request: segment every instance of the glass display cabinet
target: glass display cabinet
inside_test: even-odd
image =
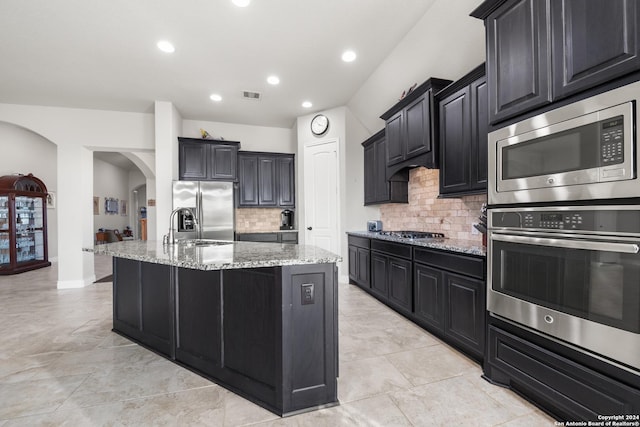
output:
[[[43,182],[31,174],[27,175],[15,174],[0,177],[0,274],[14,274],[51,265],[48,261],[46,215],[47,189]]]

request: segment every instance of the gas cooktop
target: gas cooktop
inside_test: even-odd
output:
[[[380,231],[379,234],[387,236],[403,238],[411,239],[434,238],[445,238],[444,233],[430,232],[408,231],[404,230],[402,231]]]

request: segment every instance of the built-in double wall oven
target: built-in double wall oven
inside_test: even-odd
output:
[[[594,356],[628,368],[640,374],[640,181],[636,170],[639,160],[636,132],[640,94],[639,82],[562,107],[495,131],[489,134],[488,231],[488,309],[492,315],[515,323]]]

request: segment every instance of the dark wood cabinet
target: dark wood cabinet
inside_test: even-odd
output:
[[[294,154],[251,152],[239,152],[238,157],[238,178],[237,207],[295,207],[295,179]]]
[[[174,301],[173,290],[169,265],[152,264],[121,258],[113,258],[114,282],[114,326],[144,344],[152,347],[163,354],[173,357],[174,351],[173,307]]]
[[[179,137],[179,180],[186,180],[237,181],[237,173],[238,151],[241,143],[234,141],[221,141]]]
[[[385,122],[387,146],[386,144],[386,153],[387,177],[393,180],[394,175],[405,168],[419,166],[438,168],[438,160],[437,131],[433,128],[437,123],[437,113],[433,107],[433,95],[449,84],[450,80],[431,78],[419,86],[390,109],[380,116]]]
[[[593,87],[640,68],[640,7],[636,0],[591,0],[587,1],[553,0],[551,6],[553,85],[553,98],[557,99]]]
[[[443,304],[444,300],[443,275],[442,271],[422,264],[414,263],[414,313],[419,324],[424,322],[429,327],[444,333],[444,321]]]
[[[47,201],[48,195],[46,186],[42,181],[32,175],[13,174],[0,177],[0,275],[15,274],[52,265],[48,260],[47,227]]]
[[[235,240],[240,241],[265,242],[276,243],[298,243],[298,233],[290,231],[288,232],[267,232],[245,233],[237,233]]]
[[[600,358],[595,358],[529,332],[516,326],[490,318],[487,343],[487,355],[484,366],[485,377],[491,381],[517,390],[538,406],[544,409],[560,421],[589,421],[598,420],[601,414],[629,415],[637,417],[640,412],[640,377],[610,364]]]
[[[489,89],[489,116],[491,124],[551,102],[551,80],[549,74],[551,52],[549,36],[549,18],[547,8],[548,0],[509,0],[486,19],[487,49],[487,70]]]
[[[364,150],[364,205],[369,205],[385,203],[408,203],[408,184],[406,180],[396,181],[388,181],[386,174],[387,170],[386,165],[386,148],[387,142],[385,136],[385,130],[383,129],[372,136],[362,143]]]
[[[371,290],[380,297],[387,304],[406,313],[410,313],[412,309],[413,291],[413,278],[411,260],[411,247],[406,245],[373,239],[371,242]]]
[[[370,239],[354,236],[348,236],[348,246],[349,278],[351,282],[356,284],[361,287],[368,289],[371,285],[370,275],[371,267]]]
[[[484,356],[486,319],[485,258],[377,239],[349,235],[349,273],[350,283],[355,283],[385,304],[477,360],[482,361]]]
[[[175,354],[176,360],[192,366],[205,373],[213,375],[222,368],[221,339],[221,312],[212,308],[221,306],[220,276],[206,271],[182,268],[177,270],[176,303],[177,310],[176,317],[176,347]]]
[[[485,346],[485,320],[486,310],[484,281],[479,280],[447,272],[444,276],[444,334],[468,352],[481,359],[483,355]]]
[[[440,165],[440,192],[441,196],[458,197],[464,195],[484,193],[487,188],[487,150],[488,120],[487,87],[484,63],[439,93],[436,98],[439,111]]]
[[[634,0],[603,0],[583,1],[561,0],[487,0],[471,14],[485,20],[487,43],[487,71],[489,91],[489,121],[493,124],[600,85],[640,69],[640,8]]]
[[[284,156],[280,156],[276,158],[277,188],[278,189],[277,196],[278,198],[277,205],[281,207],[295,207],[295,168],[294,155],[288,155]]]

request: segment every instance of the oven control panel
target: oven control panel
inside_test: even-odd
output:
[[[601,148],[601,165],[604,166],[622,163],[624,162],[623,139],[623,115],[601,122],[600,146]]]
[[[582,210],[566,208],[552,209],[499,209],[491,210],[491,228],[528,229],[565,231],[616,232],[640,234],[640,206],[630,206],[629,208],[617,210],[604,208],[603,209],[595,208]]]

